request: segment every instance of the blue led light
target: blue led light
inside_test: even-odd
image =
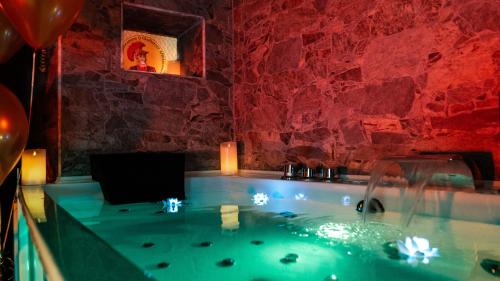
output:
[[[439,256],[438,248],[431,248],[429,240],[421,237],[413,236],[415,237],[406,237],[405,242],[398,240],[397,242],[397,246],[400,253],[401,254],[407,257],[407,263],[417,263],[420,259],[424,264],[428,264],[430,262],[430,258]]]
[[[182,206],[182,201],[181,201],[176,198],[169,198],[166,200],[162,200],[163,206],[163,210],[169,213],[177,213],[180,206]]]
[[[272,198],[277,199],[284,199],[284,197],[280,192],[276,191],[275,191],[271,194],[272,196]]]
[[[302,193],[299,193],[295,194],[295,200],[307,200],[307,197]]]
[[[351,203],[351,199],[350,196],[343,196],[342,199],[342,203],[344,206],[348,206],[351,205],[352,201]]]
[[[260,206],[267,205],[267,204],[269,201],[269,196],[265,193],[257,193],[253,196],[252,200],[255,205]]]

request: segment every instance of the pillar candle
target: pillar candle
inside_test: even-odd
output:
[[[237,154],[237,149],[236,142],[225,142],[221,144],[220,145],[220,154],[221,170],[221,174],[224,175],[236,175],[238,171]]]
[[[181,68],[180,61],[176,60],[177,61],[169,61],[167,67],[167,73],[170,74],[177,75],[181,75]]]
[[[21,185],[42,185],[46,183],[46,149],[33,149],[29,150],[24,150],[22,157],[21,180]]]

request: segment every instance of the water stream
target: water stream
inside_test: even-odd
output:
[[[474,188],[472,174],[470,170],[464,162],[460,159],[445,155],[443,156],[399,157],[389,158],[377,161],[371,173],[364,197],[363,220],[366,223],[368,216],[370,203],[374,196],[377,188],[392,187],[398,187],[402,189],[400,200],[401,227],[405,228],[409,226],[421,203],[424,196],[424,191],[428,186],[439,187],[443,187]]]

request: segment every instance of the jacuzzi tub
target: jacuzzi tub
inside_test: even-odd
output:
[[[97,237],[131,263],[148,278],[159,280],[199,281],[246,280],[371,280],[498,280],[482,269],[480,263],[485,259],[500,260],[500,196],[473,193],[426,190],[424,202],[408,228],[400,227],[400,190],[396,188],[385,188],[377,194],[387,212],[369,215],[367,223],[362,223],[360,213],[355,211],[356,203],[363,198],[365,186],[355,185],[284,181],[271,179],[210,176],[206,177],[190,177],[186,179],[186,201],[173,212],[162,212],[163,203],[149,203],[118,205],[109,205],[103,199],[96,182],[52,185],[46,186],[46,193]],[[417,258],[411,259],[397,254],[394,242],[408,236],[418,236],[428,239],[432,247],[439,248],[439,256],[427,259]]]

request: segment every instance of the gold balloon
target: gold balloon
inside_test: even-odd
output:
[[[28,121],[23,107],[17,98],[8,88],[0,84],[0,186],[14,167],[20,158],[28,140]]]
[[[67,31],[76,19],[83,6],[84,0],[0,0],[0,4],[3,8],[5,14],[27,43],[36,49],[45,48],[50,46],[57,41],[58,36]]]
[[[20,48],[23,44],[23,39],[10,23],[6,17],[1,10],[1,5],[0,7],[0,64],[7,62]]]

